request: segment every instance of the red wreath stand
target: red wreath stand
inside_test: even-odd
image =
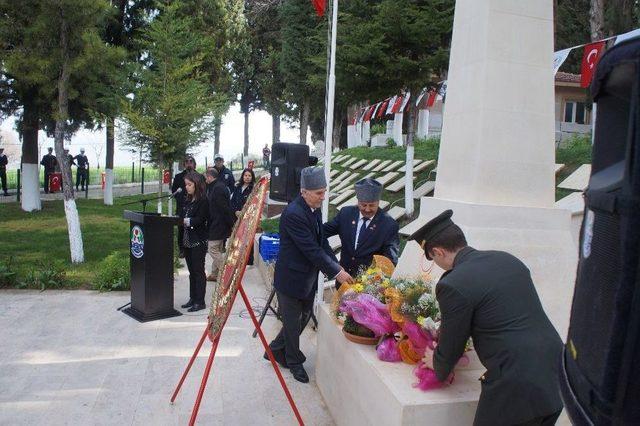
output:
[[[195,424],[201,402],[211,370],[221,335],[238,292],[239,292],[249,313],[274,370],[295,415],[300,425],[305,425],[264,335],[248,298],[241,283],[250,252],[248,244],[252,244],[265,200],[269,180],[264,176],[255,186],[229,239],[232,243],[232,247],[228,250],[224,266],[219,273],[218,280],[220,284],[214,297],[207,325],[183,374],[171,398],[171,404],[174,402],[207,336],[212,343],[210,352],[189,422],[190,426]]]

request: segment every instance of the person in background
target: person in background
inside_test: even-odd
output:
[[[231,207],[228,193],[228,189],[225,183],[219,179],[218,171],[214,168],[210,168],[206,171],[207,191],[207,196],[209,207],[208,252],[212,259],[211,273],[206,277],[207,281],[216,281],[218,272],[224,261],[225,243],[226,239],[230,236],[235,220],[235,216]]]
[[[206,195],[205,181],[202,175],[194,171],[189,171],[184,176],[184,181],[186,193],[185,202],[183,209],[182,220],[184,231],[183,243],[186,263],[189,271],[190,293],[189,301],[181,307],[188,308],[188,312],[200,311],[206,308],[205,302],[206,286],[205,261],[207,250],[207,240],[209,213],[209,205]]]
[[[4,152],[4,148],[0,147],[0,179],[4,196],[8,196],[9,195],[7,187],[7,178],[6,171],[8,163],[8,158]]]
[[[559,387],[562,341],[543,309],[529,270],[524,263],[509,253],[498,251],[480,251],[468,246],[464,233],[451,219],[452,210],[447,210],[431,220],[409,237],[420,244],[427,258],[446,271],[436,285],[435,294],[442,314],[437,345],[433,350],[427,348],[424,359],[426,367],[434,370],[439,381],[446,381],[464,352],[468,339],[472,336],[474,347],[482,364],[487,370],[480,379],[481,391],[473,425],[554,425],[563,408]]]
[[[49,193],[49,178],[51,174],[55,173],[56,167],[58,163],[56,158],[53,154],[53,148],[49,146],[48,150],[48,154],[44,155],[40,163],[44,168],[44,189],[45,193]]]
[[[358,204],[354,206],[343,207],[332,220],[323,225],[326,236],[339,235],[342,247],[340,264],[352,277],[358,275],[361,270],[370,266],[374,255],[382,255],[388,258],[397,266],[399,251],[398,223],[379,207],[382,185],[374,179],[367,178],[357,182],[354,186]],[[336,287],[339,288],[340,284],[336,282]]]
[[[231,196],[231,206],[236,216],[239,216],[247,200],[253,189],[255,182],[255,175],[252,169],[247,168],[243,170],[240,180],[237,183]],[[248,261],[248,265],[253,265],[254,261],[253,252],[253,246],[252,244]]]
[[[233,193],[235,183],[235,179],[231,171],[225,167],[224,162],[224,158],[219,154],[215,154],[214,159],[214,168],[218,171],[219,179],[225,183],[229,189],[229,194]]]
[[[262,151],[263,155],[263,167],[265,170],[269,170],[270,166],[270,159],[271,151],[267,143],[265,145]]]
[[[85,189],[85,185],[88,185],[87,181],[88,177],[88,172],[89,162],[87,157],[85,154],[85,149],[81,147],[79,154],[72,159],[76,161],[77,166],[76,177],[76,191],[78,191],[80,185],[83,192]]]
[[[301,194],[286,206],[281,216],[279,228],[280,232],[280,251],[275,265],[274,282],[280,312],[282,319],[282,328],[276,337],[269,345],[276,361],[285,368],[289,368],[295,380],[308,384],[309,378],[303,366],[306,358],[300,349],[300,336],[311,317],[314,299],[318,286],[318,277],[321,270],[327,277],[334,278],[341,283],[354,282],[352,278],[339,264],[328,243],[323,230],[320,207],[326,195],[326,183],[324,169],[319,167],[306,167],[301,172]],[[266,352],[262,358],[270,359]]]
[[[184,160],[183,165],[184,166],[183,170],[175,175],[172,184],[171,192],[175,193],[179,188],[183,190],[175,196],[176,204],[176,211],[178,216],[182,218],[183,210],[187,194],[184,181],[186,174],[195,170],[196,164],[195,159],[191,156],[187,155]],[[185,258],[183,241],[184,231],[184,227],[178,227],[178,238],[179,258]]]

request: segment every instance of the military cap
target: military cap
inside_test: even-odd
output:
[[[412,234],[409,236],[409,240],[414,240],[419,243],[422,248],[424,249],[425,244],[429,241],[433,239],[446,229],[456,224],[451,219],[453,213],[452,209],[448,209],[432,219]],[[428,260],[432,260],[427,252],[425,250],[425,255]]]
[[[372,202],[379,201],[382,190],[382,186],[379,182],[374,179],[370,178],[366,178],[357,182],[354,186],[355,191],[358,201],[367,203]]]
[[[224,162],[224,159],[222,155],[218,153],[214,155],[214,161],[220,159],[218,160],[223,160]]]
[[[325,177],[324,169],[321,167],[313,167],[305,167],[301,172],[301,189],[311,190],[315,190],[323,188],[326,188],[327,185]]]

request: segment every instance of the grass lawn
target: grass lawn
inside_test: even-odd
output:
[[[129,222],[123,218],[123,210],[128,209],[137,210],[138,205],[125,206],[121,204],[142,198],[142,196],[116,198],[114,206],[105,206],[102,200],[76,199],[80,217],[84,247],[85,259],[84,264],[74,265],[70,263],[69,243],[63,201],[42,202],[42,211],[30,213],[23,212],[18,203],[0,204],[0,260],[5,262],[10,257],[19,281],[27,276],[30,271],[49,267],[53,264],[58,265],[66,270],[66,287],[81,288],[90,288],[99,264],[106,256],[115,251],[128,252],[129,244]]]

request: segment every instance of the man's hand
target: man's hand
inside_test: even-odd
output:
[[[354,282],[354,280],[351,276],[351,275],[347,273],[344,269],[341,269],[337,276],[336,275],[336,279],[340,284],[344,284],[346,283],[350,284]]]
[[[433,363],[433,351],[431,348],[427,347],[425,350],[425,354],[423,358],[423,361],[426,367],[432,370],[434,370]]]

